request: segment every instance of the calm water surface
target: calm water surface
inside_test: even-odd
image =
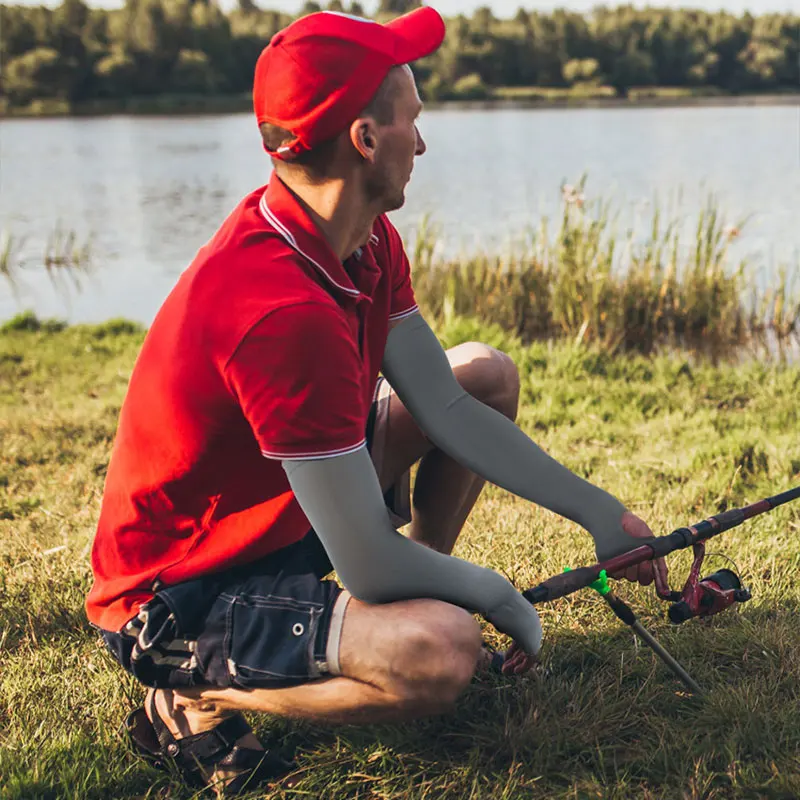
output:
[[[558,216],[561,183],[576,183],[587,173],[587,200],[611,199],[620,230],[646,231],[655,198],[689,229],[709,193],[716,194],[728,222],[750,216],[732,255],[759,265],[766,280],[780,263],[800,261],[800,108],[779,106],[664,109],[488,110],[428,110],[420,124],[429,152],[417,160],[405,207],[391,216],[403,234],[410,238],[425,213],[441,228],[443,250],[452,253],[475,248],[504,249],[546,217]],[[148,324],[183,269],[243,195],[268,181],[270,166],[249,113],[209,117],[175,118],[128,117],[5,121],[0,124],[0,228],[11,231],[29,266],[22,271],[18,298],[0,283],[0,321],[25,308],[74,321],[99,321],[119,315]],[[53,289],[43,271],[33,267],[57,223],[93,240],[94,271],[89,284],[65,298]]]

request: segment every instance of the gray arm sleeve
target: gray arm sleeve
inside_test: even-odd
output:
[[[625,507],[614,497],[576,475],[544,452],[508,418],[469,395],[456,380],[442,346],[421,315],[415,314],[404,320],[392,329],[389,335],[383,361],[383,373],[426,436],[441,450],[488,481],[577,523],[589,531],[595,542],[598,557],[604,559],[641,545],[642,541],[629,536],[620,526]]]
[[[537,613],[508,580],[496,572],[432,550],[405,537],[392,527],[371,459],[365,447],[350,454],[319,460],[287,460],[282,463],[297,500],[320,539],[343,585],[356,598],[369,603],[383,603],[406,599],[425,598],[438,599],[482,615],[499,630],[511,636],[530,655],[538,654],[541,645],[542,631]]]

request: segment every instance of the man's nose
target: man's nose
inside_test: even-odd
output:
[[[416,136],[417,142],[415,154],[417,157],[425,153],[427,148],[426,144],[420,133],[419,128],[415,125]]]

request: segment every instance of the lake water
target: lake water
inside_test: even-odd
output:
[[[727,222],[750,217],[731,255],[762,267],[765,280],[782,263],[798,264],[800,251],[800,108],[776,106],[522,110],[435,109],[425,112],[420,126],[429,151],[417,161],[404,208],[390,215],[404,236],[410,237],[425,213],[441,228],[443,250],[504,249],[545,218],[559,215],[562,182],[575,184],[587,173],[587,201],[611,199],[623,232],[630,226],[644,234],[656,199],[690,228],[709,193],[716,195]],[[74,321],[99,321],[121,315],[148,324],[179,275],[241,197],[268,180],[270,167],[250,114],[185,118],[120,117],[84,119],[14,120],[0,122],[0,228],[11,232],[25,261],[17,298],[0,282],[0,321],[25,308]],[[91,235],[94,267],[89,284],[66,293],[54,291],[39,263],[56,224],[78,232],[79,241]]]

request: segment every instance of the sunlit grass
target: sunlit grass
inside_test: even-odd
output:
[[[591,590],[539,608],[546,636],[541,673],[519,680],[476,679],[452,715],[396,726],[330,728],[271,719],[255,720],[258,732],[288,739],[301,748],[295,788],[274,788],[253,797],[411,800],[619,798],[795,798],[800,796],[800,584],[800,503],[791,504],[749,522],[715,540],[711,551],[731,556],[754,598],[736,610],[673,628],[652,591],[614,584],[645,623],[708,693],[704,700],[689,698],[671,674],[620,625]],[[0,795],[11,800],[193,797],[191,791],[132,757],[118,732],[119,723],[144,692],[111,661],[85,618],[83,603],[91,582],[90,549],[119,410],[144,331],[123,319],[98,326],[62,326],[27,315],[1,327],[0,342]],[[454,315],[436,329],[446,347],[478,338],[511,354],[521,371],[520,425],[535,441],[573,470],[614,493],[661,534],[800,483],[800,367],[753,361],[731,367],[697,363],[682,355],[611,355],[597,345],[535,342],[528,345],[499,328]],[[456,555],[502,571],[522,590],[559,571],[593,561],[590,537],[574,525],[492,486],[484,491],[456,549]],[[687,552],[670,557],[672,586],[681,587],[690,558]],[[731,564],[712,554],[707,571]],[[485,636],[499,646],[506,640],[487,626]]]

